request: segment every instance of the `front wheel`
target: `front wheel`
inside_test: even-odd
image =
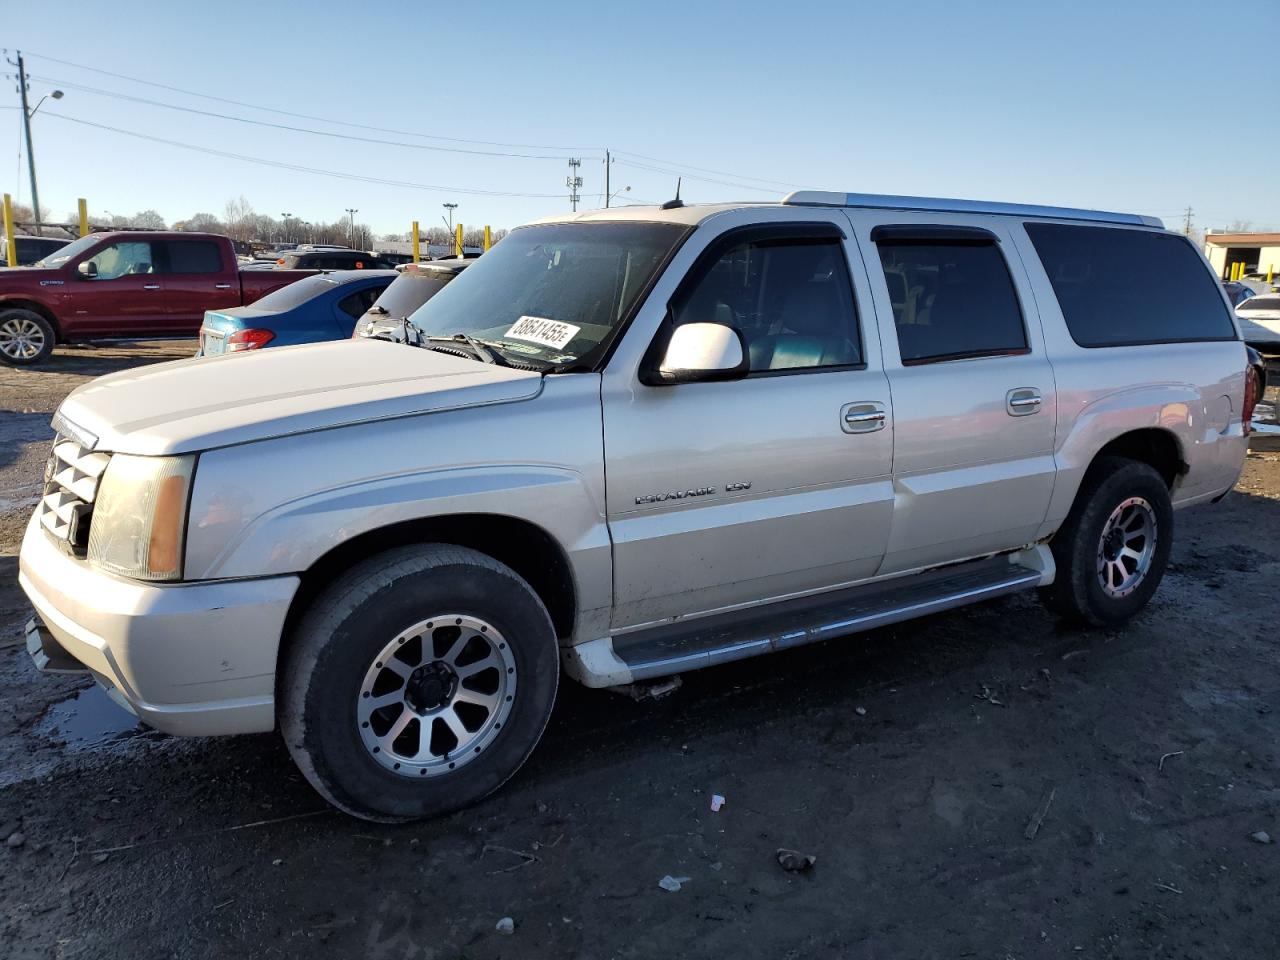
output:
[[[15,366],[25,366],[42,362],[52,354],[56,341],[56,336],[53,326],[41,314],[25,309],[11,309],[0,312],[0,361]]]
[[[1041,594],[1047,606],[1068,618],[1098,625],[1116,624],[1133,616],[1147,604],[1161,581],[1170,555],[1173,526],[1173,513],[1168,489],[1163,478],[1149,464],[1118,457],[1100,459],[1089,471],[1069,516],[1050,544],[1058,570],[1054,583]]]
[[[284,658],[279,705],[280,725],[289,750],[306,778],[331,803],[356,817],[387,822],[432,816],[465,806],[495,790],[519,768],[539,740],[554,702],[559,673],[557,641],[550,617],[534,590],[510,568],[477,551],[448,545],[428,545],[390,551],[359,564],[324,593],[302,619]]]

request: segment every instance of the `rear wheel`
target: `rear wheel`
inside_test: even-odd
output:
[[[329,801],[350,814],[370,820],[397,821],[443,813],[476,801],[496,789],[520,767],[542,734],[555,697],[559,672],[557,641],[548,613],[534,591],[513,571],[482,553],[454,546],[434,545],[394,550],[358,565],[323,594],[301,621],[284,660],[279,720],[288,748],[307,779]]]
[[[55,331],[47,319],[34,311],[25,309],[10,309],[0,312],[0,361],[15,366],[24,366],[42,362],[52,354],[56,341]]]
[[[1088,473],[1070,514],[1050,544],[1057,568],[1056,581],[1041,594],[1048,606],[1064,616],[1096,625],[1116,624],[1130,618],[1145,606],[1157,589],[1168,562],[1173,526],[1172,506],[1165,481],[1149,464],[1118,457],[1101,459]]]

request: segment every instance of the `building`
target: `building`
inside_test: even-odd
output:
[[[1211,233],[1206,233],[1204,252],[1213,268],[1223,280],[1232,279],[1232,269],[1236,263],[1244,264],[1243,273],[1268,275],[1269,270],[1280,275],[1280,233]]]

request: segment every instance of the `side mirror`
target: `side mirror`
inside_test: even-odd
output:
[[[95,279],[98,273],[97,266],[92,260],[80,262],[77,266],[77,272],[82,278],[89,279]]]
[[[684,383],[739,379],[748,373],[748,355],[741,333],[734,328],[718,323],[698,322],[684,324],[675,328],[658,371],[659,383]]]

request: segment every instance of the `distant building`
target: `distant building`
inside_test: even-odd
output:
[[[1243,263],[1245,274],[1266,274],[1270,269],[1280,275],[1280,233],[1210,233],[1206,234],[1204,252],[1214,269],[1222,279],[1229,279],[1235,263]]]
[[[375,241],[372,245],[372,252],[383,254],[411,255],[412,251],[412,243],[408,241]],[[420,251],[423,256],[433,259],[452,257],[454,253],[452,245],[440,244],[428,244],[424,238],[420,245]],[[470,245],[464,245],[464,253],[471,255],[478,255],[484,251],[482,247]]]

